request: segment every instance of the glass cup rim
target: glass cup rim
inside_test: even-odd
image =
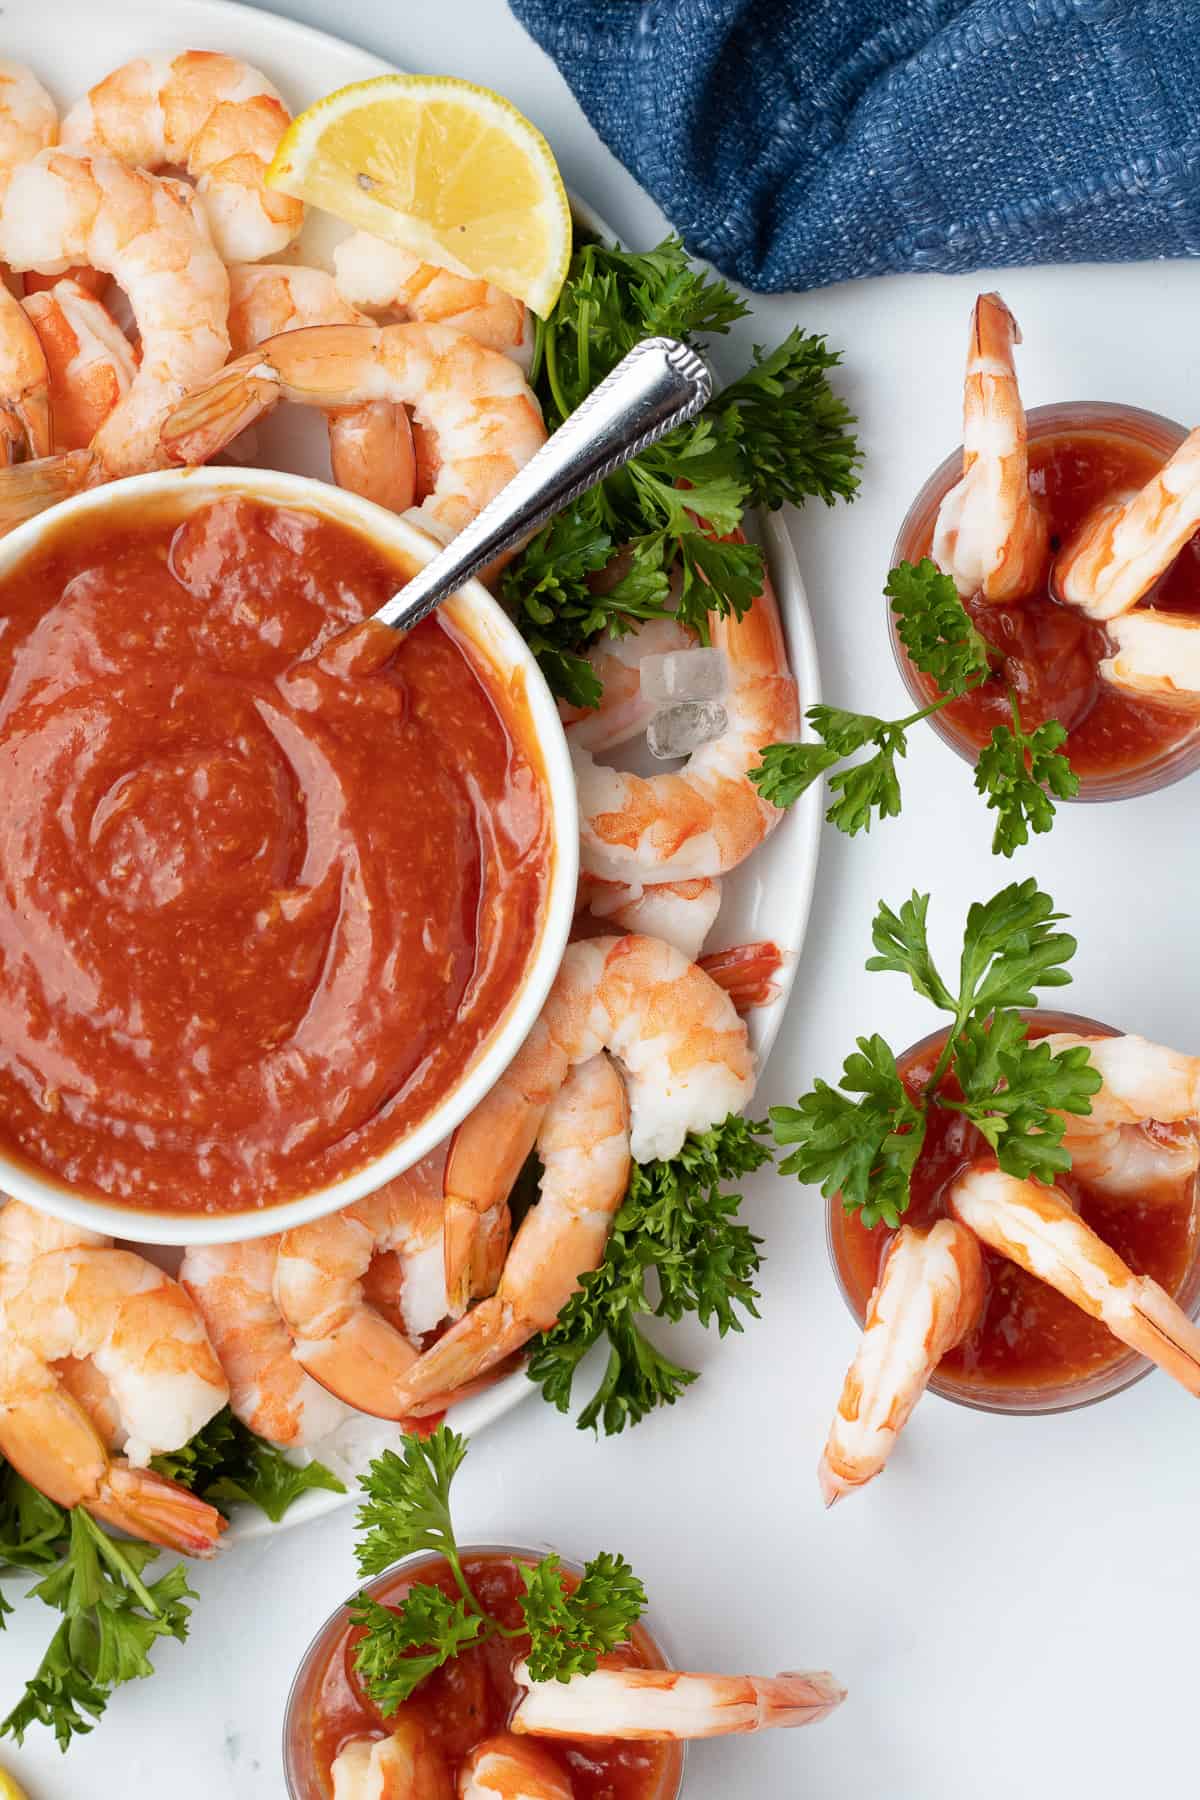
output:
[[[933,1376],[927,1386],[928,1394],[971,1410],[1009,1417],[1038,1417],[1078,1411],[1122,1394],[1150,1375],[1156,1364],[1133,1350],[1127,1350],[1104,1369],[1089,1377],[1042,1388],[1012,1388],[1009,1400],[994,1397],[991,1389],[982,1396],[972,1395],[964,1384]],[[825,1205],[825,1244],[838,1291],[857,1327],[861,1328],[864,1320],[849,1290],[836,1252],[835,1231],[840,1199],[836,1194]],[[1049,1007],[1019,1009],[1026,1018],[1051,1015],[1071,1029],[1107,1036],[1123,1035],[1117,1028],[1090,1017]],[[930,1047],[949,1029],[941,1026],[915,1042],[898,1056],[898,1063]],[[1071,1395],[1071,1385],[1083,1386],[1086,1382],[1103,1384],[1098,1391]],[[1190,1309],[1192,1317],[1200,1315],[1200,1291]],[[1200,1262],[1200,1237],[1191,1264],[1193,1271]]]
[[[313,1633],[302,1654],[289,1685],[282,1723],[282,1759],[285,1784],[290,1800],[315,1800],[310,1794],[302,1793],[292,1780],[295,1772],[289,1752],[293,1715],[299,1704],[300,1687],[328,1633],[340,1622],[360,1593],[370,1596],[408,1569],[446,1559],[436,1550],[416,1550],[395,1561],[384,1570],[359,1584],[351,1595],[332,1609]],[[582,1577],[585,1562],[547,1543],[487,1542],[459,1544],[459,1557],[497,1555],[540,1562],[550,1555],[558,1555],[563,1568]],[[671,1671],[676,1665],[672,1648],[651,1608],[645,1608],[636,1628],[642,1630],[661,1659],[660,1667]],[[679,1755],[678,1778],[674,1787],[654,1796],[654,1800],[678,1800],[683,1787],[688,1745],[686,1740],[675,1740]]]
[[[1045,403],[1026,410],[1027,434],[1030,440],[1052,436],[1057,428],[1116,432],[1122,424],[1131,435],[1174,439],[1166,454],[1170,456],[1189,434],[1187,428],[1174,419],[1134,405],[1110,401],[1072,400]],[[1064,798],[1064,804],[1079,805],[1109,803],[1157,792],[1186,778],[1200,768],[1200,731],[1200,726],[1152,759],[1111,775],[1081,776],[1079,793]],[[961,443],[940,461],[924,482],[905,513],[892,549],[889,566],[897,566],[913,529],[942,497],[961,472],[963,447]],[[885,597],[889,637],[896,667],[909,696],[921,706],[928,704],[928,695],[921,689],[897,635],[894,613]],[[938,713],[926,721],[936,736],[962,760],[973,765],[979,748],[962,741]]]

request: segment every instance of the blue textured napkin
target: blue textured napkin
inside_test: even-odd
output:
[[[968,271],[979,266],[1200,254],[1200,3],[1190,0],[509,0],[515,14],[560,66],[601,136],[661,205],[690,248],[752,288],[770,291],[906,270]]]

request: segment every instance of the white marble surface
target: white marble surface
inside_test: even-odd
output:
[[[1064,1418],[1006,1421],[926,1400],[882,1481],[829,1516],[822,1513],[813,1468],[854,1337],[827,1266],[819,1199],[766,1175],[749,1185],[747,1215],[768,1241],[761,1321],[727,1343],[689,1340],[704,1379],[682,1403],[617,1441],[597,1443],[534,1400],[479,1441],[460,1480],[456,1511],[465,1536],[551,1540],[580,1555],[620,1547],[638,1569],[691,1666],[771,1671],[784,1666],[831,1665],[852,1689],[841,1713],[814,1731],[697,1746],[688,1762],[688,1800],[717,1800],[733,1791],[816,1800],[988,1800],[1086,1793],[1094,1800],[1173,1789],[1193,1758],[1193,1662],[1186,1623],[1200,1570],[1194,1488],[1200,1473],[1200,1413],[1160,1374],[1115,1400]],[[937,948],[953,949],[968,901],[1033,872],[1074,917],[1082,942],[1068,1004],[1197,1051],[1196,781],[1131,805],[1067,810],[1051,839],[1004,866],[989,857],[989,829],[964,765],[925,733],[904,765],[906,813],[862,841],[827,836],[812,926],[792,1011],[761,1088],[762,1104],[792,1099],[818,1072],[833,1077],[856,1031],[878,1028],[899,1048],[928,1029],[928,1014],[896,978],[863,973],[875,901],[931,887]],[[354,1582],[348,1512],[201,1568],[190,1644],[163,1648],[154,1680],[122,1691],[101,1729],[62,1760],[42,1734],[0,1754],[37,1800],[167,1792],[176,1800],[278,1800],[280,1717],[291,1671],[312,1630]],[[811,509],[793,523],[816,620],[827,697],[882,713],[904,704],[886,640],[880,587],[895,529],[916,484],[957,439],[957,386],[972,279],[895,279],[760,303],[744,338],[772,339],[799,319],[846,349],[845,385],[860,413],[870,460],[853,510]],[[1200,410],[1195,322],[1200,270],[1167,266],[1016,272],[997,277],[1027,333],[1022,365],[1028,403],[1083,396],[1136,402],[1192,422]],[[567,179],[636,244],[653,241],[662,220],[595,138],[561,81],[496,0],[280,0],[277,8],[415,69],[459,73],[503,89],[548,132]],[[0,1692],[6,1705],[45,1642],[51,1616],[29,1604],[0,1638]],[[20,51],[0,16],[0,52]]]

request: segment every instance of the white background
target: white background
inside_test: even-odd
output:
[[[682,1403],[616,1441],[597,1443],[535,1400],[480,1438],[459,1481],[455,1507],[463,1536],[551,1541],[580,1556],[611,1547],[630,1556],[686,1665],[740,1671],[828,1665],[852,1690],[842,1711],[815,1730],[695,1746],[685,1782],[689,1800],[719,1800],[733,1791],[812,1800],[992,1800],[1173,1791],[1194,1760],[1193,1609],[1200,1564],[1194,1492],[1200,1467],[1200,1415],[1187,1395],[1160,1375],[1091,1410],[1041,1421],[995,1418],[925,1399],[882,1480],[826,1516],[814,1467],[855,1336],[827,1266],[821,1201],[791,1182],[764,1176],[747,1185],[747,1216],[767,1241],[761,1320],[737,1340],[672,1342],[705,1373]],[[1195,327],[1200,270],[1172,264],[885,280],[760,302],[743,339],[773,342],[795,322],[826,332],[847,355],[842,384],[859,414],[869,462],[853,509],[812,507],[792,522],[815,618],[826,698],[884,714],[907,709],[887,641],[880,591],[896,527],[916,486],[958,439],[959,386],[969,304],[978,287],[999,284],[1026,331],[1020,366],[1027,405],[1072,398],[1127,400],[1193,423],[1200,409]],[[1196,781],[1130,804],[1065,810],[1052,836],[1006,865],[989,857],[990,828],[964,764],[924,732],[904,765],[905,814],[854,843],[827,831],[812,923],[789,1018],[761,1086],[760,1105],[791,1100],[819,1073],[832,1078],[857,1032],[881,1030],[898,1050],[931,1027],[929,1014],[896,977],[864,974],[875,902],[932,889],[935,944],[952,953],[968,901],[1032,872],[1073,917],[1082,943],[1065,1005],[1198,1052]],[[43,1732],[0,1757],[40,1800],[165,1792],[175,1800],[275,1800],[282,1792],[277,1736],[290,1673],[314,1628],[353,1584],[351,1514],[344,1513],[201,1567],[190,1644],[162,1648],[154,1680],[123,1690],[100,1730],[62,1761]],[[546,130],[571,186],[639,247],[661,234],[662,217],[597,141],[561,80],[496,0],[282,0],[276,10],[340,34],[408,68],[462,74],[502,89]],[[53,1626],[44,1609],[23,1604],[0,1644],[0,1694],[6,1707]],[[0,14],[0,51],[20,56],[22,44]]]

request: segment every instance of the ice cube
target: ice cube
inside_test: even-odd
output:
[[[663,760],[686,756],[702,745],[722,735],[727,728],[728,718],[726,707],[717,700],[682,701],[663,708],[651,719],[646,733],[647,745],[652,756]]]
[[[642,698],[661,705],[676,701],[720,699],[727,690],[728,678],[724,651],[709,647],[693,647],[684,650],[642,657],[639,667],[639,685]]]

